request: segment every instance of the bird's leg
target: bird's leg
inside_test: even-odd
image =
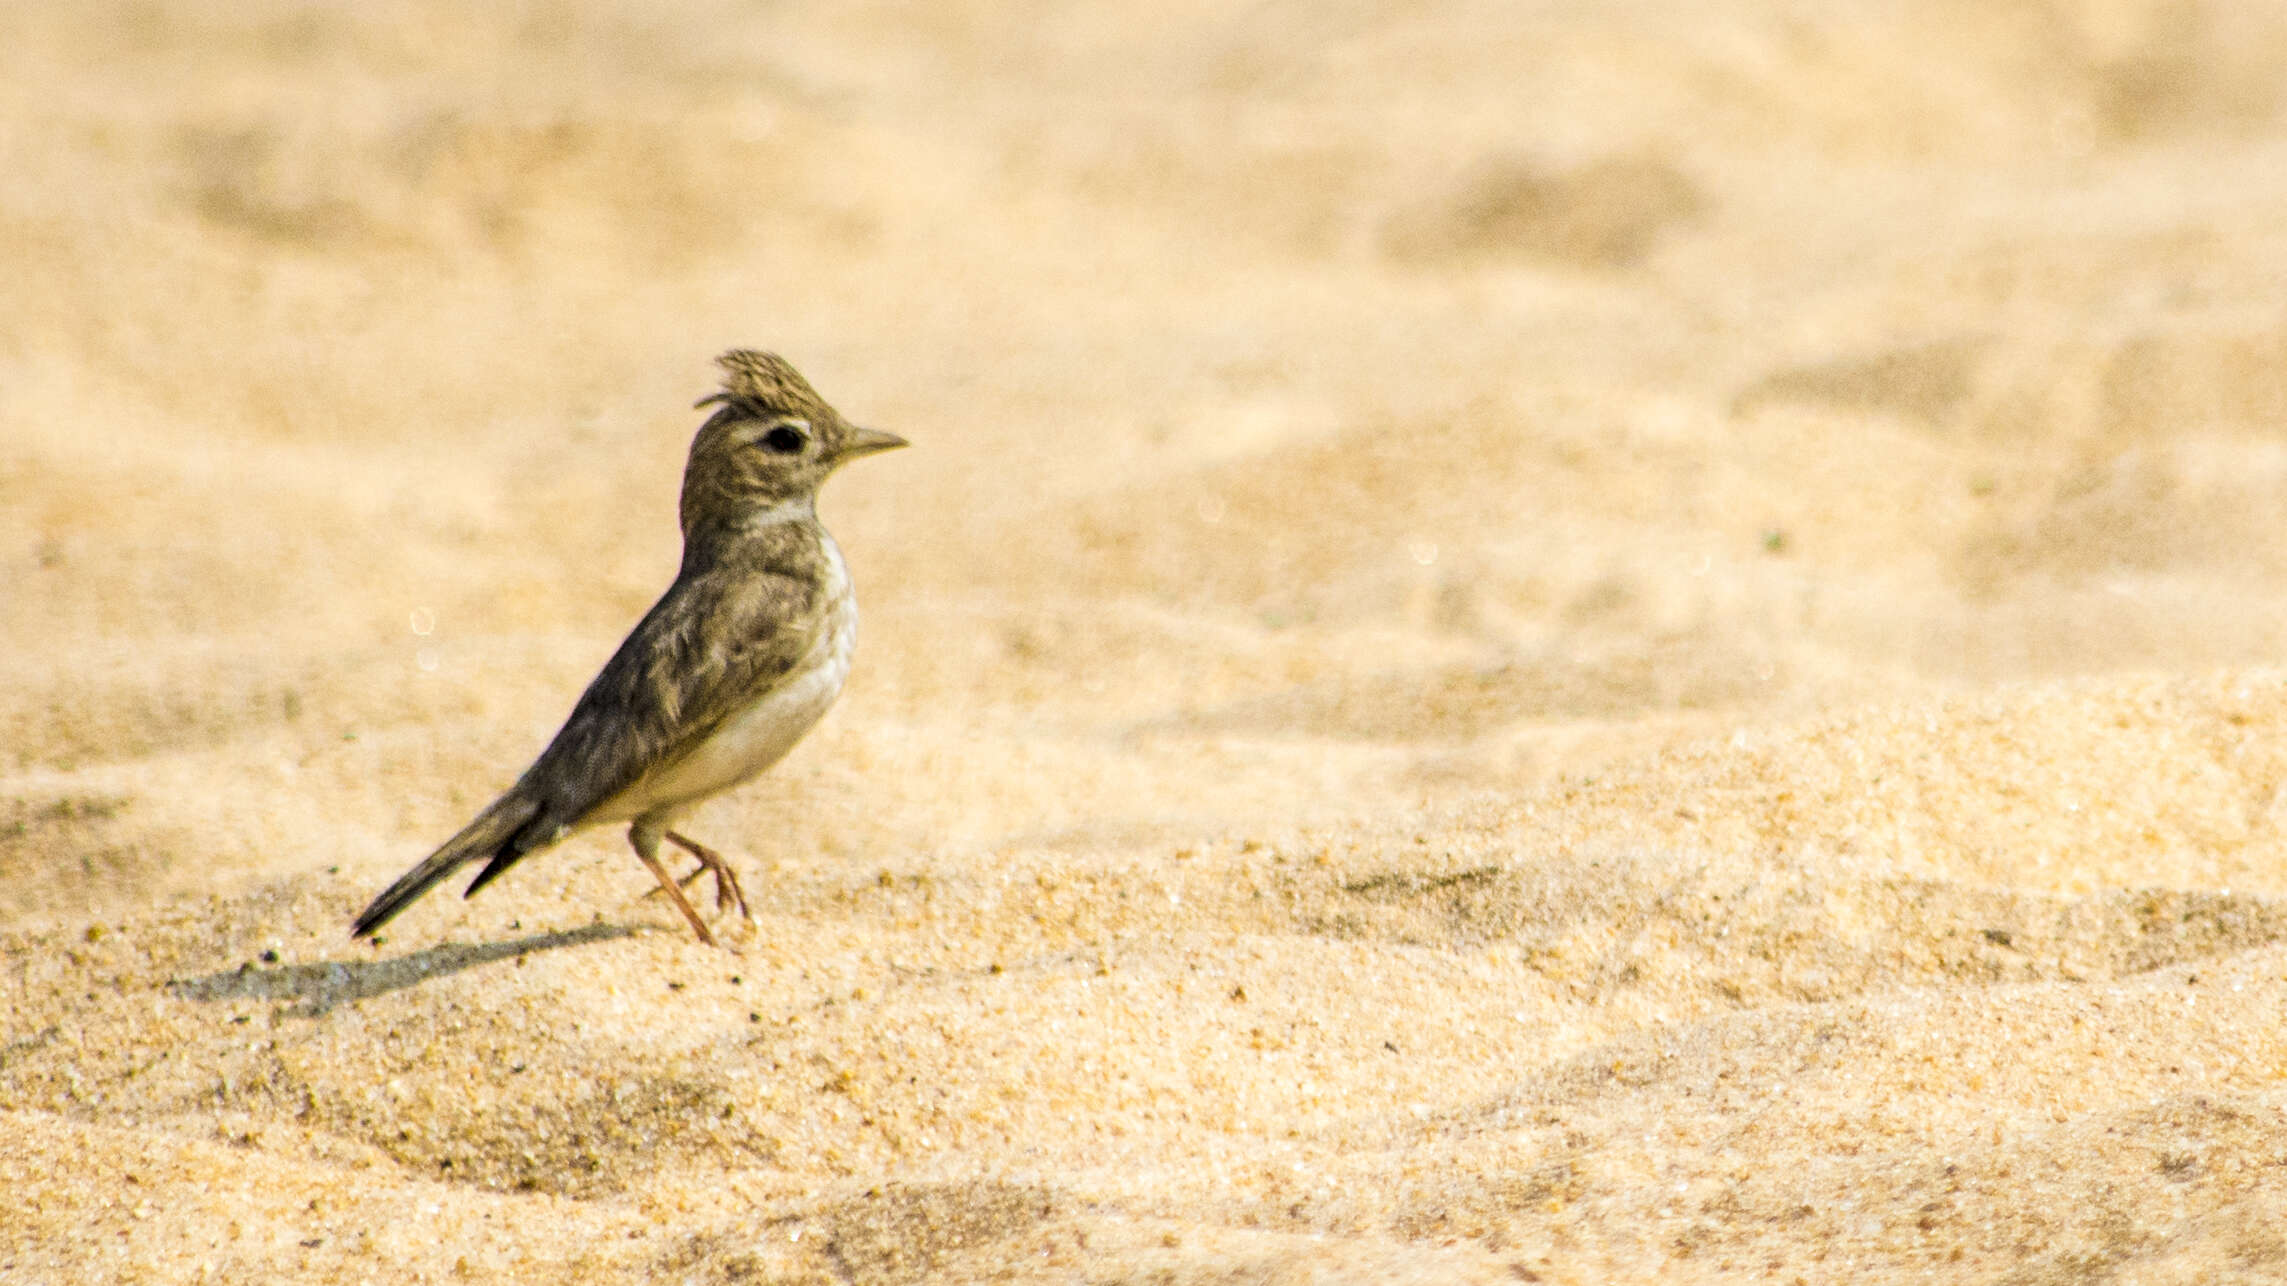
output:
[[[707,873],[709,868],[702,863],[689,873],[677,878],[676,882],[679,887],[687,890],[698,878]],[[659,895],[661,891],[657,886],[643,893],[642,898],[647,900]]]
[[[754,920],[734,870],[720,854],[670,829],[664,837],[700,860],[701,867],[684,880],[686,885],[703,871],[711,871],[715,874],[718,910],[729,910],[734,904],[740,916],[751,924]]]
[[[680,888],[659,862],[656,853],[661,832],[641,823],[630,826],[629,840],[638,857],[650,871],[693,929],[699,940],[707,945],[719,948],[720,944],[684,896]]]

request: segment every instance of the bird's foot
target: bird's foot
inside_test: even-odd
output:
[[[638,857],[654,876],[658,886],[657,891],[664,891],[686,920],[702,944],[718,948],[722,945],[683,895],[681,889],[644,844],[637,844],[636,849]]]
[[[719,853],[673,831],[667,831],[664,837],[696,857],[701,864],[680,882],[686,887],[708,870],[714,874],[718,912],[727,912],[735,908],[739,916],[752,927],[755,921],[735,871]]]

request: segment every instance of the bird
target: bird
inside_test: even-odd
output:
[[[734,870],[719,853],[673,829],[685,811],[770,769],[821,719],[844,685],[855,644],[858,610],[843,555],[815,513],[816,492],[828,476],[851,460],[909,445],[897,434],[853,425],[824,400],[784,357],[736,348],[718,356],[722,387],[694,405],[715,408],[693,437],[680,493],[681,561],[675,578],[582,694],[559,731],[513,785],[375,898],[352,923],[352,937],[368,938],[436,885],[468,865],[484,863],[463,894],[471,897],[523,859],[587,827],[626,822],[629,844],[704,945],[721,945],[682,891],[703,873],[714,874],[717,914],[734,908],[751,926],[753,918]],[[688,852],[700,865],[677,881],[658,860],[662,839]]]

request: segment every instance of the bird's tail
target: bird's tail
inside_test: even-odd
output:
[[[356,919],[352,928],[353,937],[368,937],[433,887],[467,864],[483,860],[502,865],[538,845],[527,841],[540,808],[539,801],[513,790],[490,805],[458,833],[377,896]]]

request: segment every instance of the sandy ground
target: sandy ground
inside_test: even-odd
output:
[[[0,21],[0,1282],[2211,1282],[2287,1275],[2287,538],[2287,14],[2270,5],[2164,0],[1366,5],[181,4],[13,4]],[[762,923],[734,955],[697,947],[614,834],[584,835],[466,903],[444,890],[362,945],[347,917],[514,776],[674,569],[676,479],[717,349],[783,350],[846,412],[917,443],[838,477],[825,498],[867,612],[857,670],[839,709],[782,768],[691,822],[744,866]]]

